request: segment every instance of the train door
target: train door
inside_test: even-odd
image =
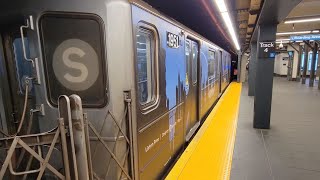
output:
[[[3,137],[4,135],[3,133],[10,134],[15,132],[13,131],[9,131],[9,127],[13,126],[13,118],[12,119],[10,118],[15,116],[13,116],[12,98],[10,90],[11,89],[9,83],[8,78],[7,67],[6,63],[4,49],[2,37],[4,36],[1,33],[0,38],[0,128],[2,132],[0,136]]]
[[[186,83],[189,89],[187,93],[186,94],[186,102],[185,107],[186,107],[185,111],[186,123],[185,129],[186,127],[186,140],[188,141],[192,136],[196,130],[200,123],[198,116],[198,83],[198,72],[199,46],[197,42],[193,40],[187,38],[186,43],[185,49],[186,77]]]
[[[34,54],[34,47],[31,40],[32,32],[25,29],[23,18],[14,16],[12,20],[1,23],[0,42],[0,133],[0,137],[9,137],[15,135],[23,135],[38,132],[38,123],[31,109],[35,109],[35,99],[32,78],[33,77],[32,64],[26,57],[32,57]],[[16,150],[11,159],[11,163],[14,170],[21,170],[30,165],[32,169],[40,165],[36,162],[32,162],[31,164],[27,165],[27,161],[31,156],[22,150]],[[10,179],[16,177],[8,172],[4,179]],[[28,179],[35,179],[34,175],[29,174]],[[1,154],[1,159],[5,157],[5,154]]]
[[[20,128],[17,127],[19,123],[25,119],[30,120],[29,113],[23,110],[26,109],[33,109],[35,104],[35,99],[32,85],[31,81],[32,73],[32,63],[28,62],[25,57],[30,57],[32,52],[25,49],[33,48],[29,39],[29,32],[20,30],[23,22],[15,22],[4,25],[7,27],[2,29],[0,37],[1,38],[0,43],[1,43],[0,50],[0,97],[0,108],[1,118],[0,116],[2,134],[12,134],[17,133],[21,134],[28,133],[34,129],[35,123],[31,124],[26,123]]]

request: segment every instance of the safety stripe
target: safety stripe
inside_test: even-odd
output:
[[[231,168],[237,125],[239,107],[241,90],[242,85],[239,83],[231,83],[203,124],[195,136],[174,166],[171,170],[165,180],[174,180],[178,179],[185,180],[203,179],[222,180],[229,180]]]

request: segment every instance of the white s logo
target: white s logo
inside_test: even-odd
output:
[[[59,45],[57,47],[54,52],[52,62],[53,70],[57,80],[61,83],[64,87],[74,91],[82,91],[86,90],[94,85],[99,76],[99,59],[97,54],[91,45],[84,41],[79,39],[69,39],[64,41]]]
[[[82,82],[86,80],[88,76],[88,69],[84,64],[77,62],[71,61],[69,57],[71,56],[69,55],[75,54],[79,56],[80,58],[84,56],[85,54],[85,52],[81,49],[74,47],[70,47],[63,52],[62,59],[65,65],[68,67],[80,70],[81,72],[82,73],[78,76],[74,76],[69,73],[64,74],[64,78],[71,82],[78,83]]]

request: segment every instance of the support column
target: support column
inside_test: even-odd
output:
[[[318,62],[317,69],[317,73],[319,77],[318,86],[319,91],[320,89],[320,51],[318,51]]]
[[[256,71],[257,51],[257,42],[252,42],[251,45],[250,49],[251,49],[249,65],[248,80],[248,96],[254,96],[255,94],[254,89],[255,85]]]
[[[297,70],[297,74],[296,81],[300,81],[301,75],[301,63],[302,59],[301,56],[303,52],[303,49],[301,45],[299,45],[298,59]]]
[[[237,73],[237,82],[239,83],[240,82],[241,72],[241,64],[242,54],[240,50],[237,54],[238,54],[238,58]]]
[[[245,55],[245,53],[243,53],[241,59],[241,73],[240,80],[241,82],[245,82],[249,79],[247,79],[248,74],[246,68],[247,63],[248,59],[248,56]]]
[[[317,53],[318,49],[318,45],[319,44],[315,43],[314,44],[312,59],[311,64],[310,76],[309,83],[309,87],[313,87],[314,83],[315,76],[316,60]]]
[[[304,61],[303,65],[302,80],[302,84],[305,84],[306,82],[306,78],[307,70],[308,66],[307,68],[308,60],[308,46],[305,42],[304,49]]]
[[[254,107],[254,118],[253,127],[261,129],[270,129],[270,119],[272,99],[273,80],[274,66],[274,58],[262,58],[258,57],[257,61],[256,70],[255,86]],[[276,37],[277,24],[261,25],[258,28],[258,48],[261,42],[270,41],[275,41]]]

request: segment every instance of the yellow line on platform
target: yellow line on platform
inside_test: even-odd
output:
[[[241,83],[231,83],[203,124],[195,136],[181,156],[172,169],[166,178],[166,180],[177,180],[175,179],[184,180],[229,180],[231,168],[233,152],[235,140],[237,125],[239,107],[241,90]]]

